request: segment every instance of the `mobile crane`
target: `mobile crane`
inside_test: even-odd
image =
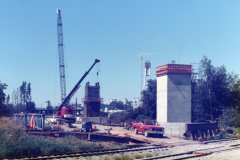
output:
[[[77,83],[66,97],[62,102],[58,108],[58,115],[61,116],[61,120],[62,120],[66,123],[70,124],[75,122],[76,121],[76,117],[73,114],[73,108],[72,110],[69,106],[69,101],[70,101],[72,97],[76,92],[79,88],[81,83],[89,73],[95,65],[96,64],[100,62],[100,60],[99,59],[95,59],[94,63],[92,65],[89,69],[89,70],[85,72],[85,73]]]

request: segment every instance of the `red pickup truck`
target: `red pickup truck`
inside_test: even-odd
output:
[[[150,135],[156,135],[160,137],[163,137],[164,132],[164,128],[157,124],[157,122],[152,120],[143,120],[145,121],[134,123],[133,121],[131,124],[131,128],[134,129],[135,134],[138,134],[139,132],[144,133],[144,136],[147,137]]]

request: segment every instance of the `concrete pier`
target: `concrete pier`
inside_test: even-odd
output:
[[[157,121],[159,122],[170,123],[187,123],[191,122],[191,76],[192,70],[191,65],[171,64],[167,64],[162,66],[157,67],[156,71],[157,77]]]

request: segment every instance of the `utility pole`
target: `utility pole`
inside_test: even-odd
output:
[[[61,99],[62,103],[65,98],[66,96],[66,88],[65,71],[64,56],[64,52],[63,35],[63,29],[61,15],[61,10],[59,9],[57,9],[57,31],[58,43],[58,47],[59,63],[60,80]]]

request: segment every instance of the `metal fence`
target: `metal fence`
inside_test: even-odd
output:
[[[45,126],[45,115],[41,114],[29,113],[22,114],[24,113],[20,114],[14,114],[14,119],[16,124],[19,125],[23,125],[25,129],[30,130],[43,130]]]

